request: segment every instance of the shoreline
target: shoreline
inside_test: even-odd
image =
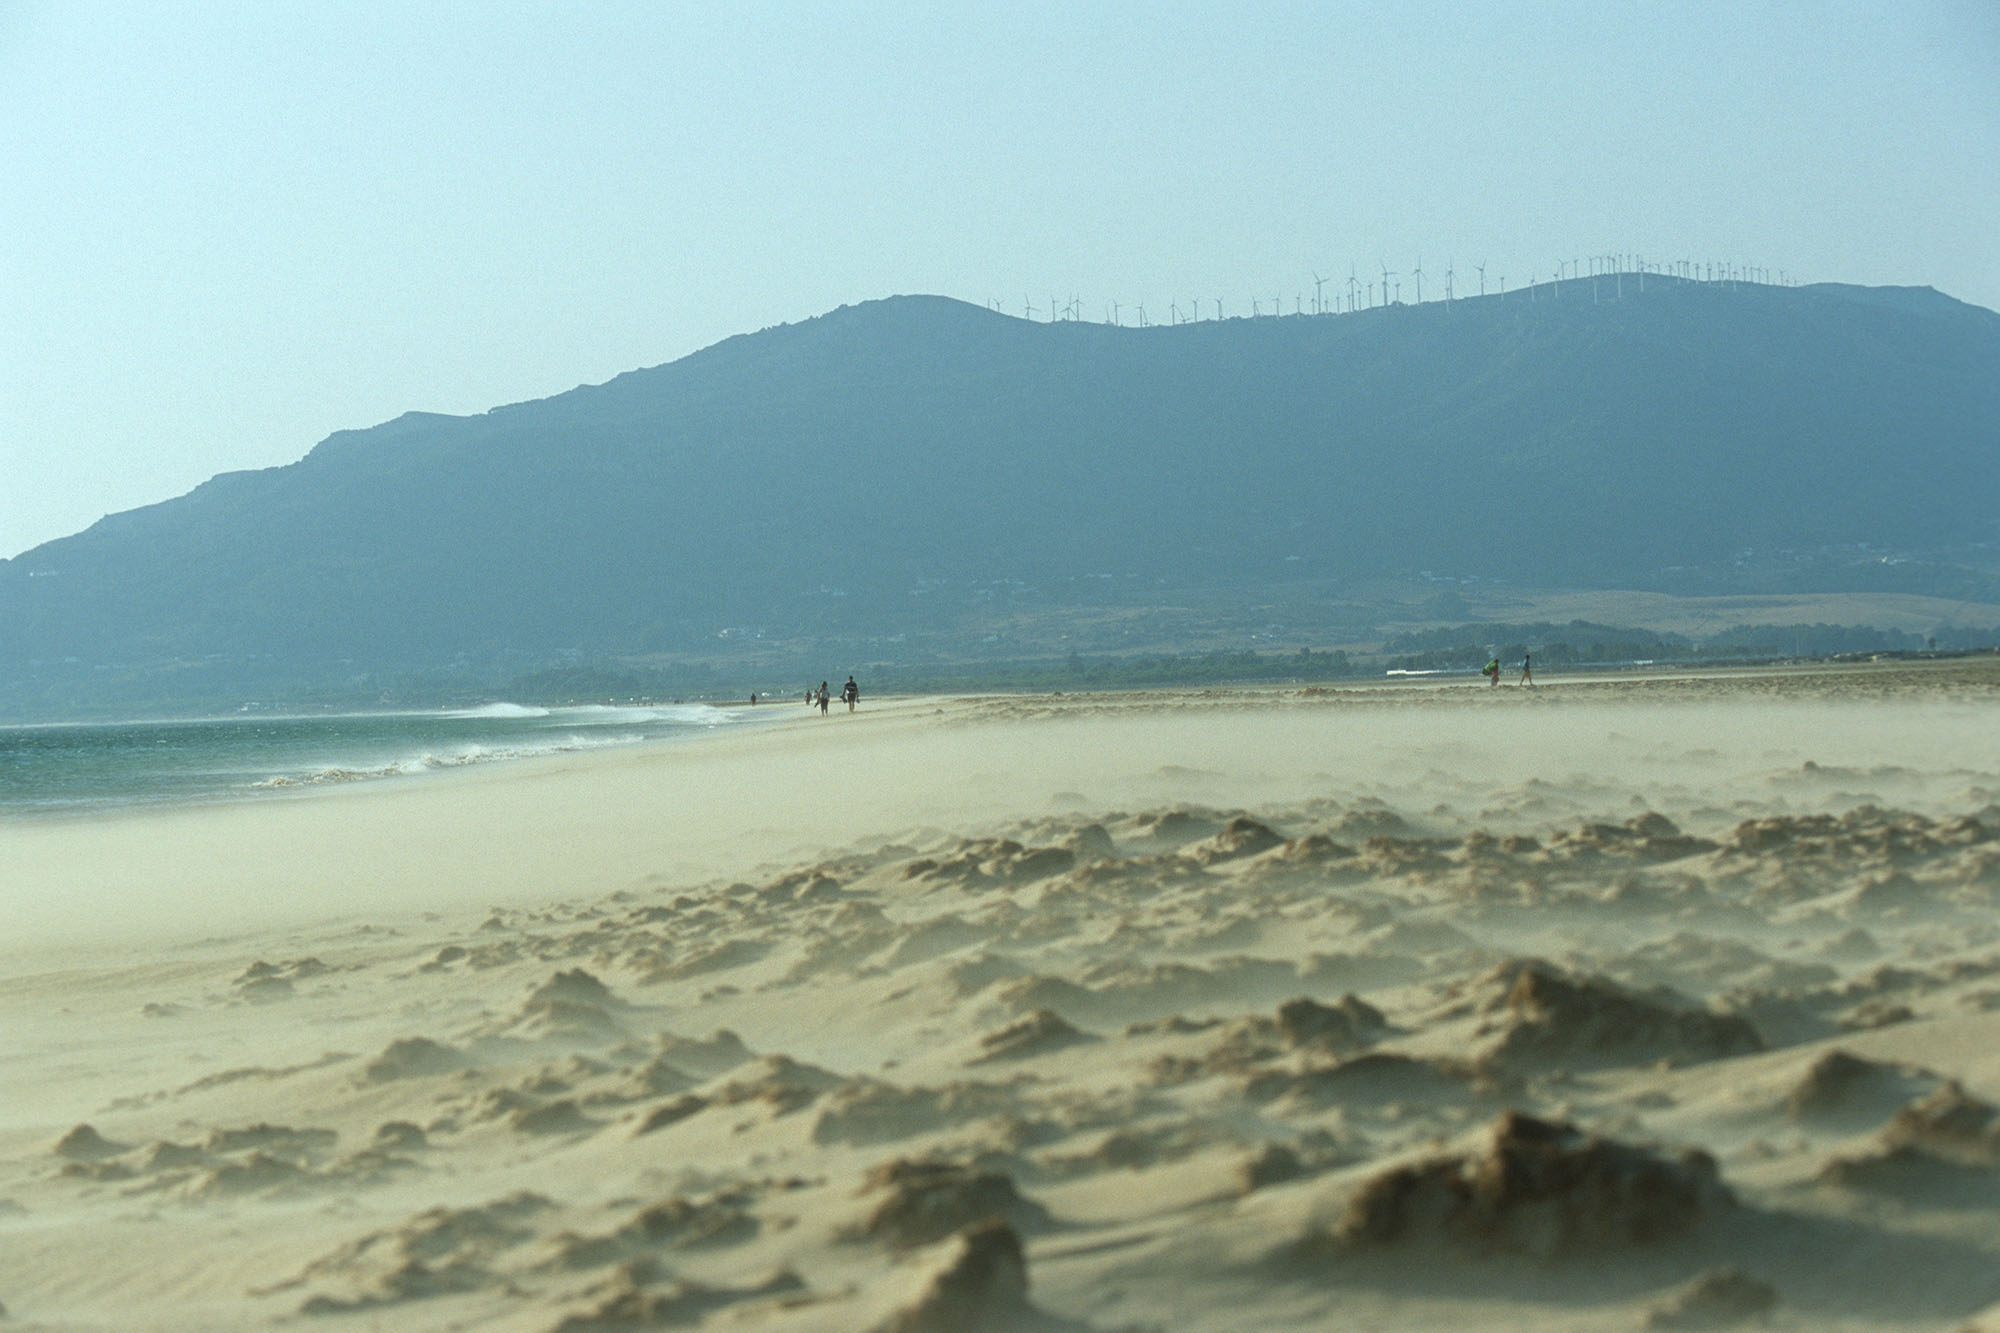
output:
[[[1959,661],[1631,676],[1560,676],[1533,687],[1412,681],[1079,693],[885,697],[814,730],[815,713],[756,727],[450,768],[393,779],[306,787],[212,802],[0,819],[0,907],[12,913],[17,938],[34,939],[48,926],[75,940],[102,930],[66,903],[123,917],[125,934],[154,932],[177,918],[295,924],[382,910],[437,910],[477,900],[512,904],[627,889],[668,878],[742,876],[774,862],[889,831],[921,817],[997,824],[1047,807],[992,797],[985,812],[940,796],[930,771],[950,775],[968,760],[961,747],[924,741],[970,729],[1017,741],[1024,723],[1084,728],[1121,719],[1152,720],[1164,769],[1178,752],[1204,744],[1202,718],[1262,717],[1271,743],[1338,748],[1343,717],[1423,718],[1446,733],[1411,738],[1432,745],[1449,743],[1457,714],[1503,721],[1515,709],[1553,716],[1602,704],[1693,709],[1720,701],[1751,709],[1790,699],[1922,700],[1954,708],[2000,702],[2000,658]],[[1063,761],[1053,734],[1010,761],[1042,770]],[[885,769],[878,754],[843,761],[842,749],[868,750],[872,741],[895,761]],[[1395,745],[1395,727],[1370,741]]]
[[[80,800],[66,806],[0,805],[0,829],[15,825],[301,797],[352,786],[411,779],[434,780],[462,771],[681,742],[691,737],[670,736],[551,747],[541,754],[480,756],[413,769],[402,765],[299,777],[278,774],[218,791]],[[1918,659],[1882,657],[1864,661],[1820,660],[1784,663],[1635,666],[1546,670],[1531,684],[1536,689],[1653,685],[1672,682],[1767,681],[1776,693],[1823,678],[1875,677],[1897,682],[1892,688],[1921,688],[1925,680],[1981,689],[1981,681],[2000,678],[2000,655],[1962,654]],[[1393,702],[1409,692],[1446,692],[1471,687],[1497,699],[1501,692],[1524,687],[1505,673],[1497,686],[1475,685],[1478,673],[1468,670],[1338,680],[1142,687],[1100,690],[959,690],[917,695],[887,694],[865,701],[862,712],[926,704],[1018,699],[1136,701],[1234,698],[1249,701],[1283,698],[1337,698],[1354,702]],[[762,710],[778,712],[798,699],[752,705],[740,700],[629,704],[527,705],[493,703],[468,709],[404,709],[331,713],[228,715],[6,724],[0,730],[21,732],[409,718],[470,719],[501,705],[547,714],[572,709],[645,710],[689,706],[756,718],[760,725],[783,725],[785,717],[763,718]]]

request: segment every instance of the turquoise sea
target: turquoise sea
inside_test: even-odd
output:
[[[780,708],[722,708],[703,704],[555,707],[495,703],[467,709],[304,716],[241,715],[221,718],[0,727],[0,816],[90,813],[116,808],[268,796],[331,784],[390,779],[483,763],[668,740],[778,717]]]

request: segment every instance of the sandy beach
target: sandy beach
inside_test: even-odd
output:
[[[893,700],[690,740],[182,809],[0,822],[0,1299],[9,1329],[1031,1330],[1843,1328],[2000,1329],[2000,658],[1589,679]]]

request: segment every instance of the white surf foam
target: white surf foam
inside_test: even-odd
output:
[[[269,790],[326,785],[429,773],[475,765],[620,746],[642,742],[648,737],[637,733],[601,733],[584,735],[570,734],[538,743],[503,745],[467,745],[447,750],[429,750],[390,762],[355,764],[329,764],[308,771],[273,776],[248,784],[252,790]]]
[[[566,722],[581,726],[640,725],[651,723],[669,723],[681,726],[714,726],[728,722],[731,712],[706,704],[670,704],[664,705],[578,705],[555,710],[554,715]]]
[[[550,710],[539,706],[525,705],[502,701],[498,701],[468,709],[454,710],[443,714],[449,717],[475,719],[530,719],[549,716]]]

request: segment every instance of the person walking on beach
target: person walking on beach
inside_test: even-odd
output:
[[[1497,686],[1497,682],[1500,671],[1500,665],[1496,655],[1482,669],[1482,674],[1488,678],[1490,686]]]
[[[820,713],[824,716],[828,711],[830,697],[828,683],[822,680],[816,694],[816,700]]]
[[[853,712],[859,697],[859,688],[854,678],[851,674],[842,688],[841,697],[849,712]]]
[[[1525,650],[1521,670],[1520,684],[1533,685],[1531,667],[1531,654]]]

